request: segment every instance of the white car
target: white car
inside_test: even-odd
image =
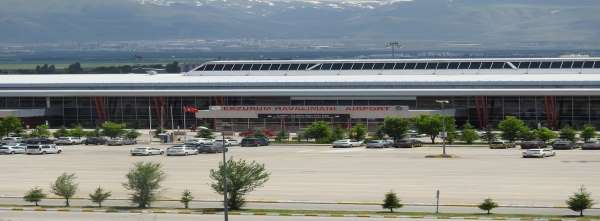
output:
[[[527,149],[527,150],[523,152],[523,157],[526,158],[532,157],[541,158],[555,156],[556,154],[557,153],[553,150],[549,148],[538,148],[536,149]]]
[[[22,142],[24,140],[20,137],[3,137],[1,143],[4,144],[14,144]]]
[[[25,154],[26,150],[25,149],[26,145],[20,144],[16,144],[14,145],[4,145],[0,147],[0,154]]]
[[[239,145],[239,142],[237,140],[233,139],[225,139],[225,146],[229,147],[230,146],[234,146]],[[219,140],[214,140],[214,144],[218,143],[222,144],[223,143],[223,139],[217,139]]]
[[[33,145],[27,145],[26,150],[26,154],[43,154],[41,155],[48,154],[60,154],[62,151],[62,149],[53,144],[35,144]]]
[[[214,140],[205,138],[192,138],[187,140],[186,139],[185,144],[197,145],[210,144],[211,144],[215,141]]]
[[[175,146],[174,146],[167,148],[166,153],[167,156],[179,156],[196,155],[198,154],[198,150],[193,146],[189,145],[177,145]]]
[[[343,140],[338,140],[332,143],[332,147],[337,148],[348,148],[361,146],[363,141],[353,141],[350,139],[341,139]]]
[[[230,144],[230,146],[236,146],[240,145],[239,141],[235,139],[226,139]]]
[[[160,155],[164,154],[164,151],[158,148],[148,147],[137,147],[132,149],[131,148],[130,154],[133,156],[145,156],[156,155]]]
[[[59,137],[54,143],[58,145],[72,145],[79,144],[83,143],[83,139],[79,137]]]

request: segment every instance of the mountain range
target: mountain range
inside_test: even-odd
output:
[[[524,43],[553,42],[559,44],[585,43],[596,44],[600,38],[600,1],[596,0],[384,0],[101,0],[4,0],[0,12],[0,42],[40,42],[140,40],[186,39],[193,38],[204,39],[245,38],[268,39],[338,39],[387,40],[464,43]]]

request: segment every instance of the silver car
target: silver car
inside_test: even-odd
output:
[[[177,145],[175,146],[174,146],[167,148],[166,153],[167,156],[181,156],[196,155],[198,154],[198,150],[193,146],[189,145]]]
[[[523,158],[531,158],[529,157],[541,158],[555,156],[556,154],[556,152],[550,148],[538,148],[534,149],[527,149],[527,150],[523,152]]]
[[[366,148],[387,148],[391,146],[390,143],[384,140],[372,140],[367,142]]]
[[[5,145],[0,147],[0,154],[25,154],[26,150],[25,149],[26,146],[24,145],[18,144],[16,145]]]
[[[160,155],[164,154],[164,151],[158,148],[148,147],[136,147],[131,150],[130,153],[133,156],[143,156]]]

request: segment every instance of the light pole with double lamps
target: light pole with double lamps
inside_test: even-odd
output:
[[[436,102],[441,104],[441,109],[440,109],[442,120],[442,132],[440,135],[443,141],[442,145],[443,151],[443,156],[446,156],[446,140],[447,136],[446,127],[446,123],[444,108],[444,104],[449,104],[449,101],[447,100],[436,100]]]

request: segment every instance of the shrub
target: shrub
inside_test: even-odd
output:
[[[64,126],[54,132],[53,135],[56,138],[61,137],[65,137],[70,135],[69,131]]]
[[[401,204],[399,199],[396,194],[392,191],[389,192],[385,194],[382,206],[385,209],[389,209],[393,214],[393,210],[399,208],[403,207],[403,205]]]
[[[289,138],[289,133],[285,130],[281,130],[281,131],[277,133],[277,135],[275,139],[278,142],[287,141]]]
[[[479,206],[478,204],[478,208],[482,210],[487,211],[488,216],[489,215],[493,209],[499,207],[497,206],[499,205],[490,198],[486,198]]]
[[[528,131],[528,129],[524,122],[517,118],[513,116],[508,116],[498,124],[498,129],[503,132],[502,133],[502,138],[511,142],[514,142],[524,130],[526,127]]]
[[[50,135],[50,133],[48,129],[48,125],[42,124],[44,125],[39,125],[31,132],[30,136],[33,137],[49,137]]]
[[[36,187],[31,189],[24,195],[24,200],[28,202],[31,202],[35,204],[35,206],[39,206],[38,203],[47,196],[40,187]]]
[[[382,131],[386,134],[394,139],[394,141],[401,139],[405,136],[408,131],[409,123],[410,122],[406,119],[397,117],[386,117],[384,120],[382,127]]]
[[[112,138],[122,136],[125,132],[124,128],[125,130],[126,125],[109,121],[105,121],[101,126],[102,131],[102,135],[107,136]]]
[[[77,191],[78,187],[78,184],[74,182],[76,178],[75,174],[71,174],[63,173],[63,174],[59,176],[51,186],[51,192],[58,196],[64,197],[65,201],[65,206],[68,207],[70,206],[69,200],[74,196]]]
[[[557,138],[558,136],[556,133],[548,128],[544,127],[541,128],[534,131],[536,138],[537,138],[545,142],[549,141],[549,140]]]
[[[491,127],[489,125],[487,128],[486,126],[485,132],[481,138],[481,139],[485,141],[489,144],[496,140],[496,134],[494,134]]]
[[[187,209],[189,208],[189,204],[194,198],[189,190],[185,190],[182,194],[182,196],[180,200],[180,202],[184,204],[185,209]]]
[[[209,129],[200,129],[197,133],[196,137],[200,138],[213,139],[214,139],[213,132]]]
[[[151,203],[156,200],[158,193],[161,188],[161,182],[165,179],[166,175],[162,170],[162,165],[158,163],[150,162],[137,162],[134,166],[127,175],[126,173],[127,183],[122,184],[127,190],[131,191],[131,201],[135,204],[137,204],[139,208],[143,208],[150,207]]]
[[[350,138],[356,140],[364,140],[367,134],[367,127],[361,123],[358,123],[351,128],[350,133]]]
[[[575,211],[580,213],[580,216],[584,216],[584,210],[591,208],[594,204],[594,203],[591,197],[591,193],[587,192],[585,188],[582,186],[579,190],[579,191],[573,194],[566,202],[566,203],[571,210]]]
[[[233,210],[238,210],[245,205],[245,201],[244,196],[257,188],[261,187],[269,180],[270,174],[265,168],[264,164],[260,164],[254,161],[250,162],[243,160],[234,161],[233,159],[228,159],[226,169],[221,162],[219,168],[210,170],[210,177],[212,181],[211,186],[214,191],[222,195],[227,194],[228,198],[228,206]],[[224,192],[223,185],[225,176],[227,178],[228,190],[226,194]]]
[[[590,125],[586,125],[582,131],[580,135],[580,137],[584,139],[586,142],[590,140],[591,139],[596,137],[596,131],[595,127],[594,127]]]
[[[309,127],[304,130],[304,136],[307,138],[313,138],[315,139],[317,143],[329,143],[332,136],[332,131],[329,124],[327,122],[323,121],[317,121],[312,123]]]
[[[131,129],[126,132],[124,136],[129,139],[136,139],[141,135],[137,130],[133,129]]]
[[[576,140],[576,136],[577,132],[576,130],[572,128],[567,126],[568,127],[563,127],[560,131],[560,135],[559,135],[561,139],[564,139],[569,140],[574,142]]]
[[[438,114],[432,116],[428,115],[422,115],[414,119],[417,129],[418,133],[425,134],[429,135],[433,145],[435,142],[435,138],[439,135],[443,128],[445,123],[445,131],[449,134],[454,132],[456,127],[454,117],[447,116],[443,116]]]
[[[21,119],[13,116],[7,116],[1,119],[0,120],[0,135],[7,136],[8,136],[12,133],[17,133],[22,132],[23,127]]]
[[[91,201],[98,204],[98,207],[102,207],[102,202],[103,202],[111,196],[113,195],[111,194],[113,193],[104,191],[101,187],[98,187],[93,194],[89,194]]]
[[[473,142],[479,139],[479,134],[478,136],[477,132],[471,124],[467,123],[463,126],[463,129],[461,139],[467,143],[468,144],[473,144]]]

